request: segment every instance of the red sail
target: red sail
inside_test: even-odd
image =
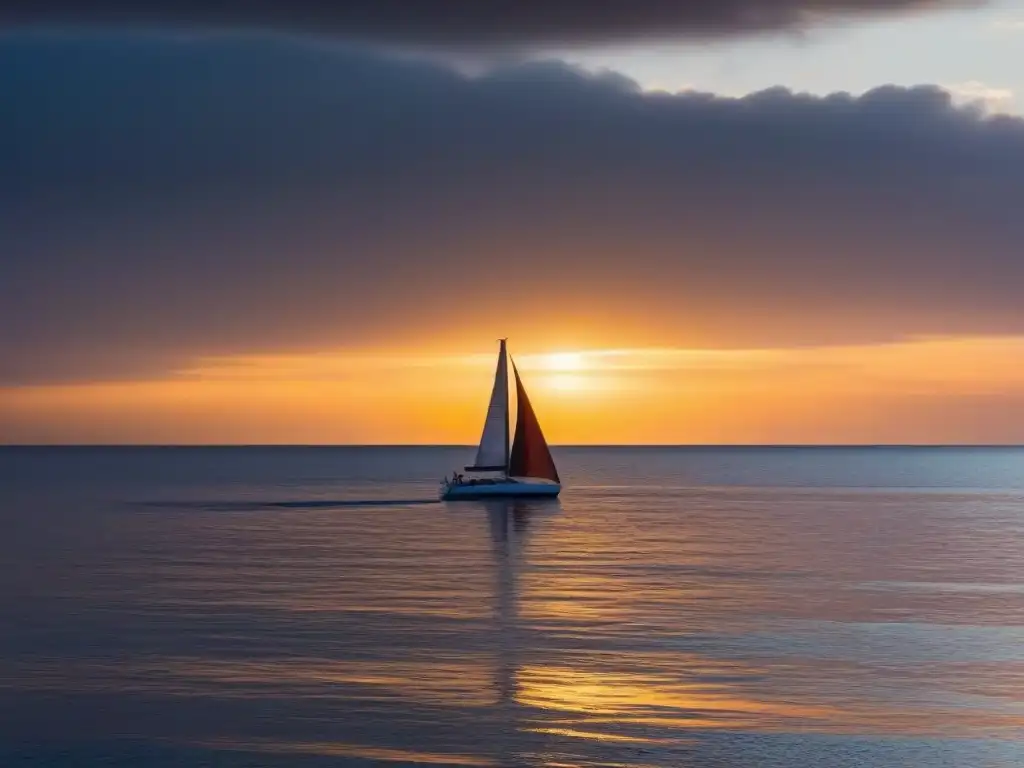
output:
[[[516,428],[511,450],[508,474],[514,477],[542,478],[561,483],[548,446],[519,376],[518,372],[513,361],[513,369],[516,383],[518,407]]]

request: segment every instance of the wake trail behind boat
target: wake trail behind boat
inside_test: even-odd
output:
[[[318,499],[314,500],[218,501],[170,501],[148,502],[145,506],[184,509],[200,509],[212,511],[255,511],[271,509],[304,510],[362,507],[383,507],[440,504],[437,498],[419,498],[417,499],[402,499],[326,500]]]

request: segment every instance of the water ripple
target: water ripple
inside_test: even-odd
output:
[[[569,452],[561,462],[570,481],[559,503],[438,503],[428,496],[437,478],[462,459],[443,449],[403,453],[404,471],[374,465],[362,454],[293,450],[266,456],[227,452],[119,454],[133,471],[96,472],[95,457],[23,457],[0,500],[0,626],[0,763],[43,762],[54,765],[297,765],[628,766],[635,768],[751,765],[794,768],[938,765],[1007,768],[1024,763],[1024,506],[1018,480],[997,484],[986,453],[972,476],[971,454],[940,454],[929,486],[927,461],[917,454],[902,475],[891,470],[902,454],[884,453],[874,486],[863,455],[845,475],[835,454],[767,455],[755,452]],[[999,461],[1024,471],[1019,453]]]

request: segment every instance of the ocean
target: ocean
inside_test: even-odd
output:
[[[915,766],[1013,767],[1024,765],[1024,450],[989,448],[554,448],[566,488],[557,502],[436,502],[438,479],[473,458],[469,448],[229,448],[0,448],[0,766],[438,766],[876,768]]]

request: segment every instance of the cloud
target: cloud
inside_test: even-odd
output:
[[[993,29],[1003,32],[1024,32],[1024,20],[1003,19],[1005,20],[998,20],[992,23]]]
[[[324,0],[197,2],[135,2],[131,0],[103,0],[87,3],[70,0],[8,0],[0,11],[0,23],[15,24],[49,23],[131,24],[273,29],[333,34],[366,41],[419,45],[516,45],[608,42],[639,38],[719,35],[799,28],[810,24],[865,15],[877,15],[978,5],[983,3],[970,0],[656,0],[594,4],[585,0],[547,0],[543,2],[506,2],[502,0],[448,0],[441,2],[406,0],[352,0],[331,3]]]
[[[1010,89],[994,87],[978,81],[968,81],[968,82],[948,84],[943,87],[954,97],[957,102],[972,106],[976,106],[990,113],[998,113],[1011,114],[1016,111],[1015,93]]]
[[[556,62],[515,66],[470,79],[438,66],[388,58],[356,49],[315,47],[269,39],[8,36],[0,45],[0,86],[7,108],[0,130],[0,381],[15,382],[162,376],[210,356],[307,352],[334,348],[484,345],[501,334],[546,345],[775,346],[871,342],[913,334],[1024,333],[1019,300],[1023,286],[1024,121],[956,108],[949,93],[934,87],[883,87],[859,97],[842,94],[819,98],[776,89],[742,98],[645,93],[624,77],[587,75]]]

